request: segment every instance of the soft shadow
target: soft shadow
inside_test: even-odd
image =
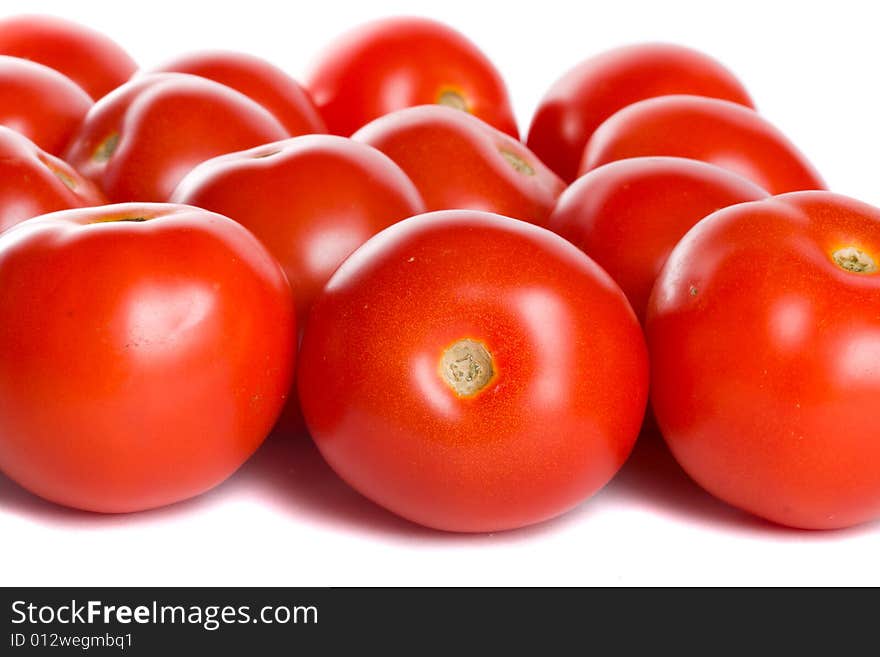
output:
[[[743,533],[770,536],[784,540],[827,540],[876,530],[878,523],[869,523],[850,528],[824,531],[799,529],[782,526],[752,515],[722,502],[705,491],[692,480],[677,462],[666,445],[653,417],[649,415],[630,458],[615,478],[602,493],[615,499],[649,508],[658,513],[689,520],[695,523]]]
[[[473,534],[446,532],[423,527],[393,514],[359,494],[336,475],[324,460],[310,438],[305,435],[272,435],[236,476],[235,487],[254,492],[280,510],[296,519],[306,518],[320,524],[397,539],[439,542],[462,542],[471,543],[521,540],[553,530],[589,512],[580,507],[558,518],[525,528],[486,534]]]
[[[36,522],[79,529],[99,529],[143,523],[157,522],[164,518],[183,513],[190,513],[211,504],[222,495],[222,486],[211,490],[197,497],[160,508],[134,513],[104,514],[74,509],[51,502],[31,493],[0,472],[0,512],[10,513]]]

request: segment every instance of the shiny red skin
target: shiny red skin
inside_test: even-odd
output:
[[[284,404],[291,383],[296,334],[294,308],[284,274],[260,242],[232,220],[197,208],[155,204],[127,204],[63,211],[26,221],[0,236],[0,286],[5,292],[0,314],[0,470],[33,493],[63,505],[98,512],[130,512],[169,504],[198,494],[220,483],[244,462],[262,442]],[[118,221],[125,217],[143,217],[148,221]]]
[[[776,128],[753,110],[728,101],[687,95],[658,97],[633,104],[618,112],[602,124],[592,136],[584,152],[580,170],[581,174],[609,162],[632,157],[661,155],[683,157],[705,161],[731,170],[753,181],[773,194],[796,191],[825,189],[825,183],[803,154]]]
[[[76,84],[57,71],[42,65],[19,58],[0,55],[0,124],[24,135],[42,149],[54,155],[61,154],[93,104],[92,99]]]
[[[72,80],[94,99],[99,99],[128,80],[137,69],[137,64],[120,45],[102,33],[77,23],[54,16],[32,15],[20,15],[0,20],[0,54],[9,55],[31,60],[57,70]]]
[[[98,183],[111,201],[167,201],[179,181],[196,165],[215,156],[286,138],[287,132],[273,115],[254,101],[229,87],[201,77],[178,73],[155,73],[132,80],[97,102],[87,116],[65,156],[82,174]],[[100,155],[101,145],[112,135],[118,135],[118,144],[108,157]]]
[[[326,133],[326,126],[313,102],[304,88],[282,70],[264,59],[249,54],[224,51],[210,51],[193,53],[179,57],[158,68],[156,72],[178,72],[200,76],[228,86],[249,97],[271,112],[291,136]]]
[[[434,105],[399,110],[375,120],[354,134],[352,138],[366,143],[382,151],[398,164],[416,184],[429,211],[452,209],[474,209],[502,214],[540,225],[545,222],[565,184],[521,143],[472,116],[452,108]],[[528,165],[530,172],[526,173],[513,166],[504,153],[516,156]]]
[[[310,432],[325,459],[344,480],[371,500],[416,523],[448,531],[485,532],[521,527],[556,516],[590,496],[614,475],[630,452],[643,417],[648,387],[647,355],[639,325],[622,292],[598,265],[565,240],[540,227],[479,211],[450,211],[421,215],[396,224],[370,240],[341,265],[312,307],[300,352],[298,391]],[[494,361],[494,377],[475,395],[460,397],[438,373],[443,350],[464,337],[484,343]]]
[[[737,78],[718,61],[699,51],[678,45],[661,43],[645,43],[625,46],[607,51],[581,62],[553,84],[540,102],[529,129],[527,144],[543,161],[567,182],[571,182],[576,176],[583,151],[590,137],[603,121],[627,105],[652,97],[674,94],[686,94],[724,99],[750,107],[754,107],[750,96]]]
[[[43,151],[24,136],[8,128],[0,126],[0,232],[29,218],[59,210],[100,205],[107,202],[94,184],[84,178],[64,161]]]
[[[880,273],[855,273],[837,266],[831,254],[849,245],[869,253],[880,264],[880,209],[829,192],[800,192],[727,208],[699,223],[674,250],[655,286],[646,324],[652,361],[652,406],[664,436],[679,463],[706,490],[735,506],[772,521],[793,527],[819,529],[847,527],[880,517],[880,430],[877,423],[877,404],[880,397]]]
[[[695,160],[667,157],[644,157],[616,161],[597,168],[578,179],[562,193],[547,226],[576,245],[603,267],[622,288],[641,321],[654,283],[672,249],[690,228],[706,216],[726,206],[766,198],[769,194],[754,183],[728,170]]]
[[[287,140],[217,157],[202,163],[185,177],[172,197],[172,201],[198,206],[230,217],[242,224],[260,239],[284,268],[296,300],[298,317],[302,326],[311,303],[343,260],[368,239],[391,224],[424,211],[424,203],[412,182],[394,162],[377,150],[346,138],[327,135],[311,135]]]
[[[444,92],[454,92],[462,99],[467,111],[513,137],[519,134],[506,87],[498,71],[477,46],[459,32],[444,24],[427,18],[411,17],[393,17],[364,24],[342,35],[319,57],[306,84],[331,133],[348,136],[369,122],[390,112],[412,106],[437,104]]]

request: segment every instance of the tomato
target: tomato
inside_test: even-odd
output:
[[[843,528],[880,517],[880,436],[877,425],[877,404],[880,397],[880,209],[829,192],[801,192],[725,208],[696,225],[673,251],[657,282],[648,308],[647,329],[653,369],[652,402],[659,425],[674,455],[686,471],[709,492],[735,506],[775,522],[801,528]]]
[[[603,165],[575,181],[561,196],[548,222],[548,227],[578,246],[606,270],[622,288],[637,314],[642,320],[653,284],[671,250],[690,228],[704,217],[723,207],[767,197],[767,192],[748,180],[725,169],[695,160],[667,157],[645,157],[622,160]]]
[[[232,217],[257,236],[283,266],[294,293],[299,319],[303,322],[313,300],[342,261],[371,236],[397,221],[424,211],[424,205],[414,185],[394,162],[380,152],[362,143],[331,135],[314,135],[296,138],[214,158],[198,166],[184,178],[173,196],[174,201],[198,206]]]
[[[298,392],[310,432],[327,462],[347,482],[371,500],[412,521],[443,530],[477,532],[516,528],[556,516],[593,494],[618,470],[630,451],[642,420],[647,394],[647,355],[639,325],[622,292],[598,265],[565,240],[540,227],[479,211],[446,211],[417,216],[398,223],[369,240],[339,267],[311,309],[300,353]]]
[[[317,109],[305,90],[293,79],[276,66],[256,56],[240,53],[219,51],[194,53],[180,57],[160,67],[157,71],[187,73],[210,79],[235,89],[258,103],[271,112],[291,136],[315,133],[326,133],[326,127]]]
[[[545,222],[557,198],[564,188],[564,183],[521,143],[468,114],[443,106],[422,106],[397,111],[375,120],[353,135],[353,139],[360,140],[382,151],[398,164],[416,184],[429,210],[472,209],[494,212],[538,224]]]
[[[602,122],[619,110],[635,102],[653,97],[674,94],[687,94],[718,98],[753,107],[752,101],[744,87],[731,72],[714,59],[696,50],[672,44],[648,43],[625,46],[607,51],[583,61],[554,83],[540,102],[529,129],[527,144],[547,165],[569,183],[576,177],[583,150],[592,134]]]
[[[225,217],[191,207],[157,204],[126,204],[57,212],[24,222],[0,236],[0,287],[4,295],[0,310],[0,470],[33,493],[63,505],[99,512],[129,512],[168,504],[199,494],[223,481],[261,444],[283,405],[291,383],[295,344],[295,317],[290,292],[282,271],[262,245],[246,229]]]
[[[93,184],[82,177],[67,163],[43,151],[21,134],[0,125],[0,232],[27,219],[53,211],[101,204],[105,203],[103,196]]]
[[[180,73],[158,73],[138,78],[124,85],[97,102],[87,116],[65,157],[82,173],[99,184],[111,201],[167,201],[179,181],[196,165],[218,155],[282,139],[288,136],[281,124],[264,108],[242,94],[226,86],[204,78]]]
[[[824,182],[809,162],[781,132],[751,109],[727,101],[686,95],[671,95],[645,100],[631,105],[613,115],[596,130],[585,149],[581,166],[581,174],[608,162],[638,156],[665,155],[691,158],[708,162],[727,168],[752,180],[773,194],[794,191],[824,189]]]
[[[61,154],[93,103],[90,97],[80,87],[60,73],[42,65],[19,58],[0,55],[0,125],[10,128],[24,135],[44,150],[54,155]]]
[[[137,69],[137,65],[122,47],[105,35],[83,25],[53,16],[31,15],[20,15],[0,20],[0,53],[31,60],[57,70],[75,82],[94,99],[99,99],[128,80]]]
[[[348,136],[368,122],[392,111],[418,105],[441,104],[468,112],[516,138],[518,131],[505,84],[497,70],[484,54],[465,36],[448,26],[430,19],[413,17],[395,17],[367,23],[343,35],[324,52],[312,70],[307,85],[331,133]]]

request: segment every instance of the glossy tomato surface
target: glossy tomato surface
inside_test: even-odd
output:
[[[601,125],[592,136],[584,152],[580,170],[581,174],[609,162],[633,157],[661,155],[683,157],[705,161],[731,170],[753,181],[773,194],[805,190],[822,190],[825,186],[823,180],[802,153],[775,127],[751,109],[729,101],[686,95],[671,95],[640,101],[619,111]]]
[[[260,238],[284,268],[296,300],[299,318],[303,321],[313,300],[342,261],[371,236],[393,223],[424,211],[424,205],[414,185],[395,163],[376,149],[350,139],[327,135],[313,135],[286,140],[215,158],[200,165],[184,178],[173,196],[173,201],[199,206],[235,219]]]
[[[516,138],[518,131],[505,84],[493,64],[471,41],[451,27],[430,19],[413,17],[395,17],[367,23],[341,36],[318,58],[306,84],[332,133],[347,136],[374,119],[396,110],[418,105],[442,104],[468,112]]]
[[[562,194],[548,222],[548,227],[575,244],[602,266],[622,288],[638,316],[643,320],[649,296],[655,280],[672,249],[691,227],[706,216],[729,205],[766,198],[768,193],[750,181],[725,169],[695,160],[667,157],[644,157],[622,160],[604,165],[579,178]]]
[[[86,117],[65,157],[84,175],[98,183],[111,201],[167,201],[179,181],[196,165],[215,156],[286,138],[287,132],[274,116],[254,101],[229,87],[201,77],[179,73],[157,73],[137,78],[119,88],[96,103]]]
[[[82,177],[66,162],[43,151],[24,136],[8,128],[0,126],[0,232],[29,218],[58,210],[100,205],[106,202],[103,196],[94,184]]]
[[[58,212],[22,223],[0,236],[0,284],[5,300],[0,306],[0,470],[33,493],[63,505],[99,512],[126,512],[161,506],[199,494],[224,480],[261,444],[286,400],[291,382],[295,345],[295,315],[288,285],[278,265],[256,238],[228,218],[195,208],[156,204],[126,204]]]
[[[606,51],[581,62],[553,84],[540,102],[529,129],[527,144],[547,165],[569,183],[576,177],[583,150],[590,137],[602,122],[621,109],[635,102],[653,97],[674,94],[686,94],[718,98],[753,107],[751,98],[738,79],[718,61],[699,51],[678,45],[662,43],[645,43],[625,46]]]
[[[291,136],[327,132],[324,122],[307,92],[292,78],[279,68],[262,58],[244,53],[224,51],[206,51],[193,53],[179,57],[158,68],[158,72],[178,72],[200,76],[228,86],[244,94],[271,112]]]
[[[646,325],[653,367],[652,406],[666,440],[681,465],[705,489],[733,505],[774,522],[801,528],[839,528],[880,517],[880,430],[876,421],[880,382],[880,210],[829,192],[801,192],[729,207],[700,222],[673,251],[654,289]]]
[[[24,58],[47,66],[60,72],[75,82],[93,98],[97,100],[128,80],[137,69],[137,65],[121,46],[104,34],[83,25],[54,16],[36,15],[19,15],[0,20],[0,54]]]
[[[402,221],[371,239],[340,266],[312,307],[300,352],[298,391],[310,432],[327,461],[344,480],[373,501],[414,522],[443,530],[477,532],[516,528],[556,516],[590,496],[614,475],[631,450],[644,414],[648,375],[647,356],[639,325],[622,292],[602,269],[570,243],[542,228],[477,210],[429,213]]]
[[[423,106],[401,110],[373,121],[353,135],[354,139],[364,142],[382,151],[398,164],[416,184],[429,210],[472,209],[493,212],[538,224],[545,222],[565,184],[520,142],[465,113],[443,106]]]
[[[37,144],[40,148],[54,155],[61,154],[93,104],[92,99],[76,84],[57,71],[37,63],[14,57],[0,55],[0,124],[21,133]]]

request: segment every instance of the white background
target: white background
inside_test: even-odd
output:
[[[597,496],[564,517],[533,528],[495,535],[459,536],[428,531],[398,519],[359,497],[335,478],[305,438],[297,442],[272,440],[231,480],[198,499],[153,512],[119,516],[101,516],[66,510],[36,499],[0,475],[0,585],[518,585],[880,584],[880,523],[838,532],[807,532],[784,529],[745,516],[703,494],[681,472],[659,443],[644,441],[619,476]],[[634,2],[591,2],[361,1],[149,2],[3,0],[0,13],[43,12],[64,15],[109,33],[147,69],[183,51],[210,48],[240,49],[265,56],[301,79],[315,53],[340,31],[370,18],[399,13],[420,14],[445,20],[474,39],[498,66],[510,87],[522,131],[545,88],[576,62],[607,47],[643,40],[673,41],[702,49],[723,61],[743,80],[762,112],[801,147],[835,190],[880,205],[877,154],[880,150],[880,40],[877,36],[878,12],[869,2]]]

